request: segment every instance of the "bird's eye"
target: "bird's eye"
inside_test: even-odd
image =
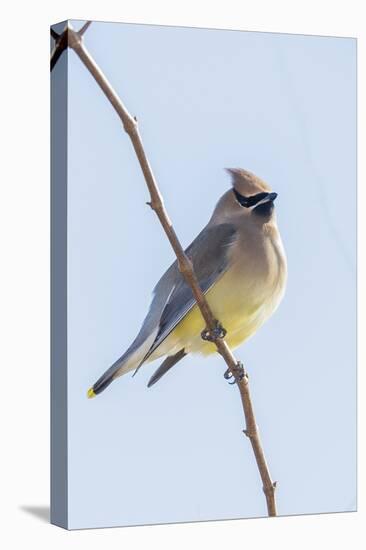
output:
[[[240,205],[244,207],[248,207],[247,200],[247,198],[242,195],[234,188],[233,187],[233,192],[237,201]]]
[[[264,192],[259,193],[248,197],[246,197],[242,195],[234,188],[233,187],[233,191],[237,201],[240,205],[244,207],[249,208],[256,205],[259,202],[268,196],[268,193]]]

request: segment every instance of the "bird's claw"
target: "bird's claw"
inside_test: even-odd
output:
[[[236,383],[235,377],[233,381],[229,381],[232,378],[233,378],[233,375],[230,369],[229,368],[225,371],[224,376],[225,380],[227,380],[230,385],[232,385]]]
[[[208,327],[201,332],[201,336],[203,340],[211,342],[215,342],[218,339],[222,339],[226,336],[227,332],[223,326],[217,321],[215,322],[215,326],[211,331]]]
[[[228,380],[230,385],[232,385],[242,380],[246,375],[245,370],[243,364],[239,361],[233,369],[228,368],[225,372],[224,375],[225,380]],[[230,378],[234,378],[234,380],[230,382]]]

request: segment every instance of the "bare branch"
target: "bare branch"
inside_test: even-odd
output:
[[[86,31],[89,27],[91,25],[92,21],[87,21],[77,32],[80,37],[83,36]]]
[[[149,204],[156,214],[176,255],[180,271],[192,291],[207,327],[202,334],[203,338],[213,342],[226,363],[228,368],[225,374],[226,378],[234,378],[240,392],[246,423],[246,428],[244,432],[249,438],[251,443],[262,482],[267,504],[268,516],[276,516],[275,488],[276,484],[271,479],[261,442],[255,418],[249,389],[248,376],[242,364],[237,361],[223,337],[226,332],[214,316],[200,287],[191,262],[181,246],[165,208],[163,200],[145,152],[139,131],[136,117],[133,118],[83,44],[82,35],[69,27],[68,36],[68,44],[74,50],[93,77],[107,98],[118,115],[126,132],[130,138],[140,164],[151,198]]]
[[[71,26],[67,24],[64,30],[60,35],[55,31],[51,27],[51,35],[56,41],[54,48],[51,54],[51,63],[50,67],[51,71],[52,71],[58,60],[63,52],[68,47],[69,31]],[[88,21],[77,31],[72,30],[73,33],[78,35],[81,38],[89,27],[93,21]]]

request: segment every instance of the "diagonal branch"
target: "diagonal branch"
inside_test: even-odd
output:
[[[179,269],[187,283],[190,286],[207,328],[202,333],[203,338],[211,341],[216,345],[218,353],[222,356],[226,363],[228,368],[225,374],[226,378],[233,378],[239,388],[246,422],[245,434],[250,440],[262,482],[267,504],[268,516],[276,516],[275,488],[277,484],[272,481],[266,461],[256,422],[249,388],[248,377],[242,364],[237,361],[224,339],[225,331],[213,314],[200,287],[191,262],[185,253],[179,241],[165,208],[163,200],[145,152],[139,131],[136,117],[133,118],[83,44],[82,35],[86,29],[87,24],[82,27],[82,31],[76,32],[68,25],[68,45],[73,49],[100,87],[119,117],[127,134],[130,138],[140,164],[150,195],[150,202],[148,203],[155,212],[177,257]]]

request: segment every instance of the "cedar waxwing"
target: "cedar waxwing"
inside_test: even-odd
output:
[[[286,258],[276,221],[274,202],[277,196],[266,183],[250,172],[240,169],[227,169],[232,177],[232,187],[219,200],[207,225],[186,250],[192,262],[197,278],[215,317],[227,331],[226,342],[233,349],[252,336],[277,308],[284,294],[287,275]],[[93,397],[101,392],[116,378],[132,370],[138,369],[143,363],[152,361],[163,356],[167,357],[149,381],[148,386],[153,385],[175,364],[189,353],[200,353],[207,355],[216,352],[215,344],[202,338],[201,333],[206,327],[190,288],[184,280],[175,261],[163,275],[154,290],[152,303],[139,333],[129,348],[96,382],[88,391],[88,397]]]

